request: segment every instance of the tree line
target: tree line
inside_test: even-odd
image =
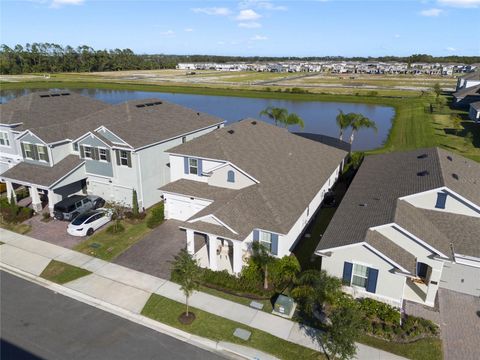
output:
[[[13,48],[4,44],[0,45],[0,74],[16,74],[41,72],[45,73],[66,72],[85,72],[131,70],[171,69],[181,62],[214,62],[218,63],[235,62],[318,61],[360,61],[364,62],[373,61],[387,62],[392,61],[411,63],[419,62],[432,63],[460,63],[467,64],[480,63],[480,56],[455,56],[435,57],[425,54],[416,54],[406,57],[385,56],[381,57],[347,57],[333,56],[325,57],[263,57],[255,56],[251,57],[207,55],[175,55],[153,54],[136,54],[130,49],[124,49],[96,50],[87,45],[73,47],[69,45],[65,46],[53,43],[28,43],[24,45],[17,44]]]

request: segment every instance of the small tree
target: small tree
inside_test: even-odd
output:
[[[451,116],[451,120],[455,129],[455,134],[458,136],[462,121],[461,117],[457,114],[452,114]]]
[[[252,243],[252,249],[253,253],[252,256],[252,260],[256,263],[259,268],[261,268],[264,276],[264,289],[268,289],[268,267],[272,262],[274,258],[270,254],[268,250],[264,245],[257,241]]]
[[[266,116],[270,119],[274,121],[275,125],[279,124],[277,123],[279,122],[284,123],[284,119],[286,118],[288,114],[288,110],[287,109],[270,106],[263,110],[258,114],[261,116]]]
[[[112,213],[112,220],[114,221],[113,226],[114,232],[118,232],[121,228],[122,230],[121,224],[121,220],[123,220],[125,216],[126,208],[123,202],[115,201],[110,201],[105,204],[105,208],[109,209]]]
[[[377,131],[376,123],[368,118],[361,114],[354,114],[356,115],[352,115],[352,120],[350,124],[351,129],[352,127],[352,132],[350,138],[350,144],[352,144],[354,140],[354,137],[357,131],[363,128],[371,128]]]
[[[134,189],[132,193],[132,213],[134,217],[138,217],[139,213],[139,208],[138,204],[137,193],[135,189]]]
[[[293,126],[297,125],[301,128],[303,129],[305,126],[303,119],[298,115],[295,113],[289,113],[284,120],[284,124],[287,129],[289,126]]]
[[[345,360],[354,357],[356,353],[356,342],[360,335],[362,330],[362,321],[360,313],[355,308],[347,306],[343,306],[334,310],[330,318],[331,320],[331,325],[326,332],[319,333],[319,339],[326,354],[329,359],[340,359]]]
[[[297,259],[294,255],[285,256],[278,260],[273,262],[271,268],[270,275],[275,288],[276,289],[281,292],[287,288],[296,278],[301,269],[300,265]]]
[[[189,297],[192,295],[193,291],[199,288],[200,273],[198,269],[198,265],[196,260],[188,253],[186,249],[182,249],[179,254],[175,256],[173,264],[173,272],[175,272],[177,280],[181,287],[182,292],[183,291],[186,298],[186,317],[190,316],[189,315]]]

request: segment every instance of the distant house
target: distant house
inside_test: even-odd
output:
[[[218,118],[157,99],[137,100],[111,105],[70,92],[36,92],[1,105],[1,132],[4,145],[0,147],[0,159],[11,159],[0,175],[1,181],[6,182],[9,197],[15,185],[23,185],[29,189],[34,211],[42,210],[42,197],[48,200],[49,211],[53,212],[54,204],[64,198],[77,193],[98,195],[109,201],[117,201],[131,207],[133,190],[137,191],[139,208],[147,208],[162,200],[158,188],[170,181],[169,157],[165,150],[221,127],[224,122]]]
[[[453,106],[461,108],[469,108],[470,104],[475,102],[480,101],[480,84],[473,86],[469,87],[465,87],[453,93],[454,101]]]
[[[480,123],[480,101],[478,101],[470,104],[469,115],[470,119],[476,122],[476,123]]]
[[[239,274],[250,255],[253,242],[259,242],[266,247],[273,257],[282,257],[290,254],[294,245],[319,208],[325,195],[334,184],[342,169],[347,151],[293,134],[282,128],[252,119],[245,119],[168,150],[170,158],[171,182],[161,188],[165,201],[165,217],[182,221],[179,228],[186,229],[186,248],[199,262],[200,266],[215,270],[225,270],[231,273]]]
[[[475,86],[480,85],[480,71],[475,71],[477,72],[472,72],[460,77],[458,77],[457,82],[456,91],[457,91]]]
[[[368,156],[364,161],[318,245],[315,253],[323,258],[321,267],[330,274],[343,279],[344,290],[356,297],[370,297],[402,308],[404,299],[433,307],[439,287],[480,297],[480,164],[439,148],[431,148],[412,151]]]

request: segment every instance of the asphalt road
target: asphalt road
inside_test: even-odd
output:
[[[0,351],[1,359],[29,360],[38,359],[103,359],[128,360],[155,359],[184,360],[223,359],[220,356],[142,326],[59,294],[4,272],[0,272],[1,294],[1,309],[0,330],[1,344]]]

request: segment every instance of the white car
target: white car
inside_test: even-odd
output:
[[[111,221],[112,216],[112,212],[107,209],[102,208],[95,210],[91,210],[79,215],[69,224],[67,228],[67,232],[71,235],[76,236],[88,236],[92,235],[95,231],[104,225]]]

